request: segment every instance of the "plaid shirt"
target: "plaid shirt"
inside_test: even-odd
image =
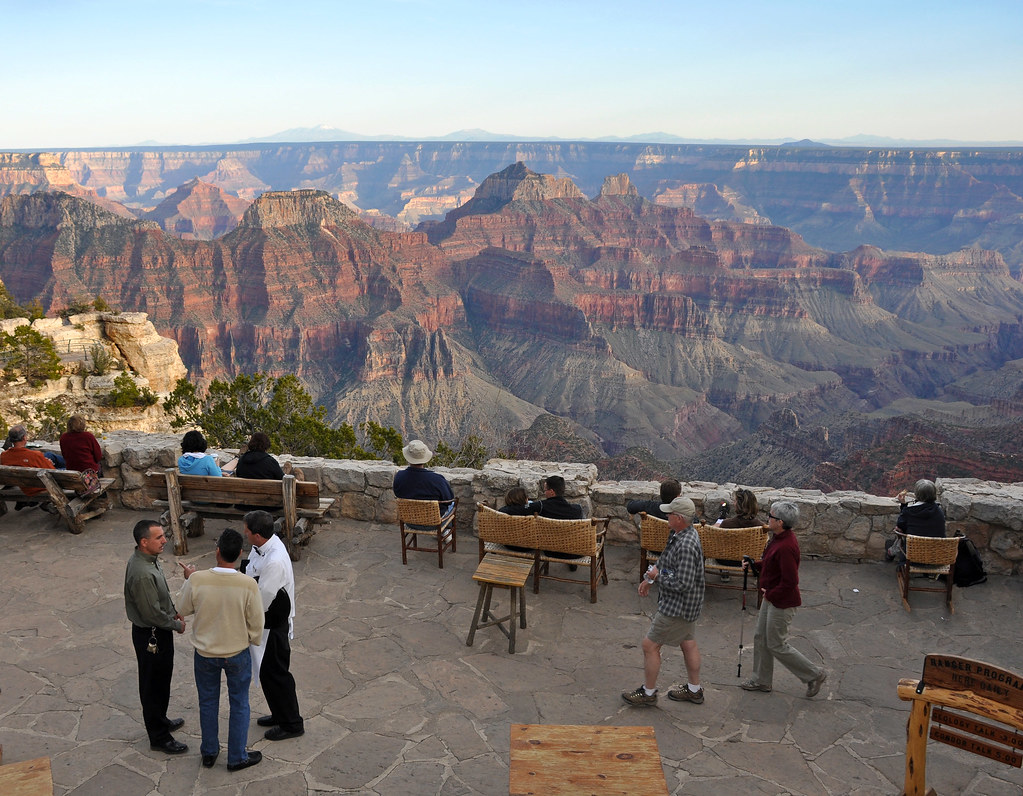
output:
[[[662,615],[675,617],[680,616],[689,621],[697,621],[702,608],[705,590],[704,561],[698,533],[692,526],[682,532],[672,532],[658,562],[658,576],[656,582],[659,586],[658,609]]]

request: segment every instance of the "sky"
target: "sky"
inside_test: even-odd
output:
[[[0,149],[50,149],[131,145],[230,143],[319,124],[369,136],[434,137],[474,127],[502,135],[582,139],[661,132],[692,139],[757,141],[838,139],[863,134],[916,141],[946,139],[974,143],[1023,140],[1023,0],[879,1],[619,0],[450,0],[0,0],[5,68],[0,83]]]

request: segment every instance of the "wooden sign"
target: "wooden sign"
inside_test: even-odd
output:
[[[1008,732],[1005,728],[985,723],[964,715],[951,712],[942,708],[935,708],[932,712],[931,719],[932,721],[954,729],[965,731],[1003,745],[1023,749],[1023,734]]]
[[[954,656],[931,654],[925,657],[922,679],[918,691],[923,694],[923,688],[930,686],[942,687],[952,691],[972,691],[975,695],[985,697],[1014,708],[1023,709],[1023,678],[1012,672],[981,662]]]
[[[1010,749],[989,744],[971,737],[957,733],[940,726],[932,726],[929,737],[934,740],[947,744],[968,752],[986,757],[1001,763],[1019,768],[1023,762],[1023,755]]]

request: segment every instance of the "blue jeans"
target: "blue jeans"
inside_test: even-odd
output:
[[[213,658],[194,653],[194,672],[199,702],[201,737],[200,754],[205,755],[217,755],[220,749],[218,730],[221,676],[221,670],[226,674],[230,709],[229,718],[228,753],[227,764],[232,765],[244,762],[248,756],[246,748],[250,715],[248,695],[251,680],[252,666],[249,648],[245,648],[242,652],[228,658]]]

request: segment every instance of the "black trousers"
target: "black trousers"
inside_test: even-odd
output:
[[[295,679],[290,672],[290,644],[288,636],[288,628],[286,624],[282,627],[269,630],[265,649],[259,670],[259,681],[271,714],[277,722],[279,726],[288,731],[303,731],[304,727],[298,704]]]
[[[132,640],[138,664],[139,686],[139,695],[143,713],[144,722],[151,744],[162,744],[172,739],[167,714],[173,668],[174,651],[172,630],[155,629],[158,650],[155,654],[147,651],[152,629],[132,625]]]

